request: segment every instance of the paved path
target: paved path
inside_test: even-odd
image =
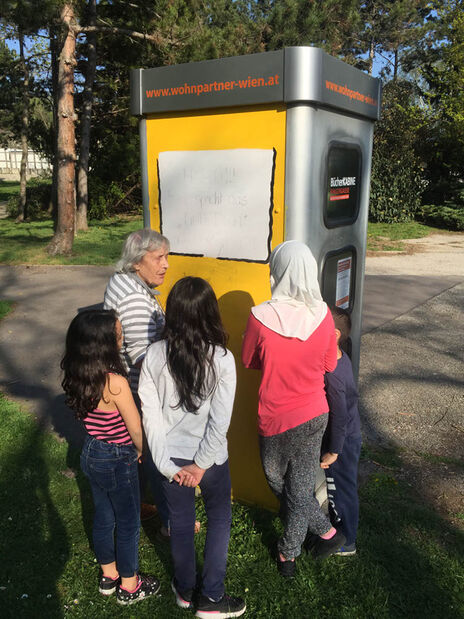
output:
[[[433,251],[408,255],[379,256],[367,259],[364,305],[361,380],[363,401],[370,416],[372,431],[379,424],[385,404],[396,389],[404,402],[421,402],[414,386],[423,380],[429,380],[435,363],[440,363],[440,383],[443,394],[459,380],[454,368],[449,376],[442,357],[434,356],[433,341],[441,351],[455,351],[460,323],[461,288],[453,288],[464,280],[464,235],[456,235],[456,243],[448,241]],[[60,386],[58,362],[62,355],[64,336],[70,321],[78,309],[100,303],[112,268],[80,266],[0,266],[0,299],[10,299],[17,303],[15,312],[3,321],[0,327],[0,389],[14,399],[25,402],[43,423],[54,428],[59,435],[74,443],[80,441],[81,431],[64,404]],[[416,321],[417,315],[424,323],[415,330],[400,330],[402,335],[387,342],[393,349],[386,355],[386,333],[403,323],[394,320]],[[442,302],[455,309],[443,314],[441,301],[428,307],[427,313],[413,313],[425,303],[450,289]],[[404,388],[397,390],[401,375],[398,370],[413,366],[419,380],[401,383]],[[440,392],[429,388],[427,397]],[[377,431],[381,435],[385,430],[378,426]],[[410,341],[420,339],[412,346]],[[388,384],[384,379],[388,373]],[[420,372],[427,366],[427,372]]]

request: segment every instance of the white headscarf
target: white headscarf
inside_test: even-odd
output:
[[[257,320],[273,331],[286,337],[294,337],[304,341],[315,331],[327,314],[327,304],[322,300],[317,277],[318,270],[316,261],[308,247],[299,241],[286,241],[275,248],[271,254],[270,259],[271,288],[272,296],[270,300],[252,308],[252,313]]]

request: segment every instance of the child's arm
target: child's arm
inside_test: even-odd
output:
[[[321,468],[327,468],[336,461],[338,455],[342,453],[346,432],[348,420],[348,412],[346,404],[346,391],[344,382],[334,374],[326,374],[325,380],[327,400],[329,407],[329,423],[327,447],[328,451],[324,453],[321,459]]]
[[[165,477],[171,481],[174,479],[179,480],[175,477],[181,469],[172,462],[169,455],[166,442],[166,434],[163,415],[162,406],[156,382],[156,376],[152,375],[151,370],[153,352],[153,347],[149,347],[141,369],[138,392],[141,400],[142,408],[142,417],[143,425],[147,439],[149,449],[156,467]]]
[[[236,383],[236,374],[235,361],[232,353],[228,352],[226,357],[221,359],[221,373],[218,377],[218,383],[215,389],[211,402],[209,416],[203,437],[194,456],[194,465],[190,465],[184,469],[201,478],[205,470],[209,468],[214,464],[217,454],[226,443],[227,439],[226,436],[230,423],[235,395]]]
[[[108,388],[109,394],[114,402],[124,422],[140,457],[142,452],[143,438],[140,415],[135,404],[128,382],[123,376],[112,374],[108,376]]]
[[[250,313],[242,345],[242,351],[241,356],[243,365],[249,369],[261,369],[261,362],[257,347],[259,331],[259,321]]]

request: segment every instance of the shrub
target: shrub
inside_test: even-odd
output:
[[[45,216],[50,207],[51,189],[51,180],[42,178],[34,178],[27,181],[26,196],[27,203],[26,206],[27,211],[26,215],[28,219],[39,219]],[[9,216],[14,217],[17,215],[19,206],[19,194],[9,197],[7,204],[7,212]]]
[[[89,204],[88,213],[89,219],[101,220],[110,216],[123,213],[135,213],[140,212],[141,196],[140,188],[136,180],[132,179],[125,179],[120,182],[112,181],[106,182],[95,176],[89,176]]]
[[[423,205],[420,210],[417,218],[429,225],[450,230],[464,231],[464,205],[448,202],[441,206],[437,205]]]
[[[369,221],[389,223],[411,221],[420,207],[422,193],[425,188],[423,168],[416,152],[417,133],[424,123],[423,111],[416,105],[414,88],[410,83],[399,81],[391,81],[385,85],[383,96],[381,120],[375,125],[372,165]]]

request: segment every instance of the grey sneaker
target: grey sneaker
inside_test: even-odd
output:
[[[158,580],[152,576],[139,575],[138,584],[134,592],[130,592],[119,586],[117,590],[117,602],[121,605],[130,605],[138,602],[150,596],[156,595],[160,588],[160,584]]]
[[[224,594],[220,600],[214,601],[203,595],[200,596],[199,602],[195,616],[201,619],[222,619],[238,617],[245,613],[246,609],[246,605],[243,599],[231,597],[225,594]]]
[[[356,547],[355,543],[351,544],[346,544],[340,548],[337,552],[334,553],[334,555],[341,556],[352,556],[356,554]]]

